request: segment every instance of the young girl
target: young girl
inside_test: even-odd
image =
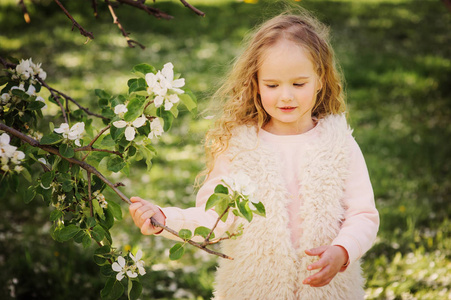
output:
[[[215,299],[237,300],[252,299],[364,299],[364,290],[359,259],[371,246],[375,239],[379,223],[369,176],[362,153],[352,136],[344,115],[345,105],[340,76],[335,65],[333,51],[328,43],[327,29],[311,16],[304,13],[300,15],[280,15],[264,23],[250,39],[244,52],[236,61],[230,74],[215,96],[226,100],[224,112],[206,137],[207,167],[207,179],[197,194],[196,207],[185,209],[171,207],[160,208],[135,196],[129,209],[135,223],[144,235],[157,234],[172,239],[172,235],[150,225],[150,216],[176,230],[185,228],[193,231],[198,226],[212,227],[218,217],[214,210],[204,211],[205,203],[221,179],[239,171],[249,176],[258,186],[256,196],[266,207],[266,217],[257,216],[249,223],[230,214],[226,222],[220,222],[214,233],[219,237],[227,230],[232,231],[239,222],[245,223],[244,233],[235,240],[222,241],[222,251],[235,260],[220,259],[216,276]]]

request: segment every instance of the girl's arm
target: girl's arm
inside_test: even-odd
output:
[[[335,276],[339,272],[345,271],[348,265],[356,261],[365,253],[370,249],[376,238],[379,225],[379,215],[375,205],[373,192],[368,172],[363,155],[358,145],[354,139],[350,136],[351,157],[350,170],[350,174],[346,182],[343,202],[346,207],[345,218],[338,236],[334,239],[331,245],[326,245],[305,251],[307,255],[321,257],[318,261],[308,266],[308,270],[320,269],[320,271],[305,279],[303,283],[308,284],[314,287],[320,287],[328,284]]]
[[[228,166],[230,162],[224,155],[220,155],[216,160],[214,168],[208,177],[204,185],[200,188],[196,198],[196,207],[184,209],[173,207],[160,208],[144,200],[140,200],[141,205],[134,207],[135,203],[130,206],[130,212],[136,224],[141,230],[142,234],[157,234],[170,239],[179,240],[179,238],[166,231],[153,227],[149,221],[145,221],[149,215],[160,218],[161,222],[170,228],[176,231],[183,229],[188,229],[193,232],[197,227],[202,226],[212,229],[218,218],[218,214],[212,209],[205,211],[205,204],[210,196],[213,192],[217,184],[221,183],[222,178],[228,174],[229,170]],[[226,222],[219,221],[214,231],[216,237],[220,237],[227,231],[234,221],[234,215],[230,213]],[[200,237],[194,237],[193,240],[199,242],[204,240]]]
[[[346,182],[343,202],[346,208],[344,219],[339,233],[332,243],[332,245],[340,246],[348,251],[349,259],[346,265],[351,264],[356,261],[366,253],[372,246],[376,238],[379,226],[379,215],[375,206],[374,195],[365,161],[362,153],[356,141],[351,137],[350,145],[351,149],[351,155],[350,174]]]

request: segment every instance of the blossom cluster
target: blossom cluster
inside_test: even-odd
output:
[[[98,200],[100,207],[106,209],[108,206],[108,202],[106,200],[104,195],[98,190],[94,192],[93,191],[93,196]]]
[[[256,209],[254,205],[259,203],[260,201],[257,200],[254,195],[257,189],[257,187],[254,182],[251,181],[250,177],[242,172],[238,172],[238,173],[223,177],[222,181],[230,188],[229,193],[237,193],[241,195],[245,198],[249,200],[248,204],[250,209],[255,211]]]
[[[182,94],[185,92],[181,89],[185,84],[185,78],[174,79],[173,64],[171,63],[166,63],[161,71],[159,71],[155,74],[149,73],[145,75],[145,79],[148,86],[147,91],[149,95],[155,95],[154,103],[157,108],[164,105],[164,109],[168,111],[172,108],[174,104],[178,103],[180,99],[179,100],[178,94]]]
[[[36,81],[36,77],[38,77],[42,80],[45,80],[47,75],[45,71],[41,68],[41,63],[36,64],[32,62],[32,58],[28,58],[30,59],[24,60],[22,59],[18,65],[16,67],[12,76],[12,79],[15,80],[17,79],[23,82],[24,81],[30,81],[30,83],[35,83]]]
[[[112,263],[112,269],[116,272],[118,272],[115,278],[119,281],[123,279],[125,275],[130,278],[135,278],[139,275],[145,275],[146,273],[144,267],[144,262],[145,261],[141,260],[142,256],[142,251],[138,250],[135,257],[130,251],[129,256],[132,260],[132,263],[127,263],[125,258],[121,256],[118,257],[117,262]]]
[[[134,140],[136,133],[136,128],[142,127],[146,123],[147,119],[144,113],[142,116],[137,118],[133,122],[128,122],[121,120],[113,122],[113,126],[117,128],[122,128],[126,127],[125,134],[126,140],[130,141]],[[161,122],[158,118],[154,118],[150,124],[151,128],[151,132],[149,133],[148,138],[153,139],[157,137],[161,136],[164,131]],[[114,107],[114,111],[117,116],[123,118],[125,114],[128,110],[125,104],[119,104]]]
[[[10,136],[4,132],[0,137],[0,152],[1,170],[5,172],[11,171],[11,167],[15,172],[20,173],[23,169],[22,165],[20,167],[21,161],[25,158],[25,154],[21,151],[17,150],[17,147],[10,145]],[[13,168],[10,164],[15,165]]]
[[[59,128],[55,128],[54,131],[63,135],[64,138],[70,140],[74,140],[77,146],[81,146],[80,141],[81,140],[84,134],[85,125],[84,122],[78,122],[71,127],[70,128],[68,123],[62,123]]]
[[[30,96],[36,96],[36,100],[45,103],[45,99],[40,96],[36,95],[36,88],[32,85],[37,82],[37,76],[44,81],[47,75],[45,71],[41,68],[41,64],[34,64],[31,58],[27,60],[23,60],[18,64],[14,70],[11,70],[13,80],[19,80],[20,82],[18,86],[14,86],[6,93],[0,94],[0,111],[8,109],[13,104],[22,100],[11,92],[16,89],[24,92]],[[25,85],[28,84],[27,90],[25,90]],[[44,105],[43,109],[47,108],[47,105]]]

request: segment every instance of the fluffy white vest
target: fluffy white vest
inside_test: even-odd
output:
[[[216,300],[275,299],[304,299],[308,300],[323,299],[363,299],[364,295],[360,264],[357,262],[350,265],[345,272],[339,273],[327,286],[316,288],[302,284],[303,279],[319,270],[307,271],[307,266],[319,258],[305,255],[304,250],[324,245],[329,245],[337,235],[344,217],[345,207],[341,202],[345,181],[348,175],[350,153],[348,147],[349,137],[352,132],[347,125],[345,117],[341,115],[331,115],[319,121],[317,130],[320,137],[308,146],[307,156],[298,167],[299,181],[299,195],[304,200],[300,210],[300,216],[303,220],[303,233],[297,250],[292,246],[288,224],[289,219],[286,207],[290,200],[283,182],[279,164],[272,150],[259,143],[256,128],[243,126],[238,128],[230,141],[228,154],[232,161],[230,170],[243,170],[258,186],[257,198],[266,206],[266,218],[255,215],[252,222],[241,221],[245,226],[243,235],[235,240],[222,241],[222,251],[235,259],[233,260],[220,260],[216,276],[216,290],[214,294]]]

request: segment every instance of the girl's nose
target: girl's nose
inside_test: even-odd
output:
[[[290,88],[285,88],[282,90],[281,99],[283,101],[284,101],[288,102],[293,100],[293,94]]]

